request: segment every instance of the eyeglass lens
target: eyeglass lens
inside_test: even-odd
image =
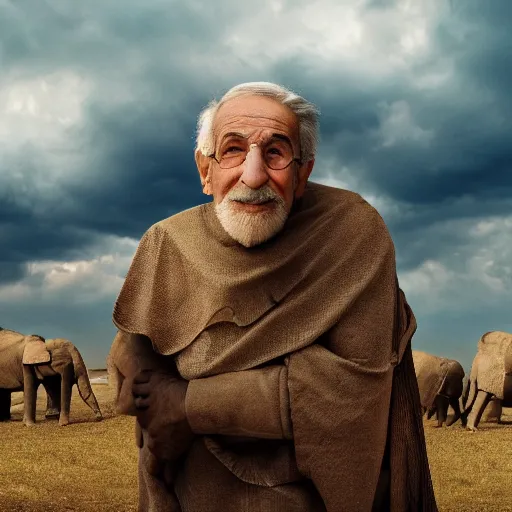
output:
[[[267,166],[275,170],[283,169],[289,165],[294,158],[293,154],[293,150],[289,143],[283,140],[275,139],[260,147],[261,147],[263,157]],[[221,168],[232,168],[241,165],[245,160],[249,149],[249,145],[247,141],[243,140],[229,140],[223,143],[219,149],[217,159]]]

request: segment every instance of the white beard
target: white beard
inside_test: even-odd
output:
[[[215,208],[217,216],[224,230],[235,240],[246,247],[251,247],[259,244],[271,238],[283,228],[289,214],[284,200],[269,187],[256,190],[245,188],[232,189]],[[262,201],[271,198],[275,201],[271,210],[263,212],[250,212],[242,211],[231,203],[235,199],[250,202]]]

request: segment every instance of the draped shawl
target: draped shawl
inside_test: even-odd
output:
[[[188,380],[259,367],[281,358],[286,360],[296,462],[301,473],[311,479],[319,491],[329,512],[370,510],[386,450],[391,472],[391,510],[436,510],[428,466],[418,393],[409,341],[416,328],[415,318],[397,284],[393,243],[381,217],[361,196],[352,192],[309,182],[301,199],[296,201],[283,229],[273,239],[252,248],[244,248],[224,231],[216,216],[212,202],[182,212],[154,224],[143,235],[114,308],[113,321],[120,330],[149,337],[158,353],[174,357],[181,375]]]

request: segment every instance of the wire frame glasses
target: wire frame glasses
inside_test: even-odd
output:
[[[274,139],[262,147],[262,155],[267,167],[274,170],[282,170],[288,167],[294,162],[301,164],[301,160],[293,156],[293,150],[291,146],[287,141],[279,139]],[[250,149],[249,144],[244,140],[240,141],[230,141],[224,144],[219,148],[218,155],[214,153],[208,156],[216,161],[222,169],[230,169],[241,165],[245,160]]]

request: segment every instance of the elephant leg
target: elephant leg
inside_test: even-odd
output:
[[[72,387],[74,383],[74,367],[71,364],[64,366],[61,376],[61,402],[59,422],[59,426],[65,426],[69,424],[70,405],[71,403]]]
[[[504,380],[504,394],[503,398],[500,402],[502,407],[508,408],[512,407],[512,373],[506,373]],[[501,424],[502,420],[501,421],[502,410],[500,413],[499,421]],[[509,424],[508,420],[506,424]]]
[[[447,418],[447,414],[449,403],[449,399],[442,395],[437,395],[435,399],[435,404],[437,412],[437,428],[442,427],[443,423],[445,423]]]
[[[502,423],[502,419],[503,409],[502,401],[500,400],[496,405],[496,411],[497,423],[500,424]]]
[[[486,407],[490,401],[492,397],[492,395],[482,390],[479,390],[476,397],[474,404],[470,413],[468,417],[467,429],[472,431],[476,431],[482,415]]]
[[[429,421],[435,413],[437,413],[436,409],[435,407],[430,407],[432,408],[428,409],[427,418]]]
[[[464,426],[467,426],[468,417],[472,410],[475,403],[478,391],[478,385],[476,380],[469,380],[467,384],[467,389],[466,394],[465,405],[462,413],[461,414],[461,421]]]
[[[24,412],[23,423],[27,426],[31,426],[35,424],[37,393],[39,382],[31,365],[23,365],[24,385]]]
[[[461,412],[459,404],[459,399],[453,397],[449,399],[449,403],[453,409],[454,411],[454,415],[447,421],[446,426],[450,426],[456,422],[461,416]]]
[[[45,415],[46,419],[58,419],[60,416],[61,388],[60,379],[60,375],[48,377],[43,380],[43,385],[46,391],[47,395],[47,407]]]
[[[504,422],[502,418],[503,412],[503,407],[501,406],[500,408],[498,417],[497,422],[499,424],[503,424]]]
[[[464,415],[465,407],[466,402],[467,404],[467,400],[465,400],[461,397],[458,402],[459,404],[459,408],[461,412],[460,415],[461,422],[464,427],[466,427],[467,423],[467,417],[468,416]]]
[[[468,396],[466,401],[465,410],[471,410],[475,403],[478,391],[478,384],[476,380],[472,380],[474,381],[470,381],[469,386]]]
[[[96,418],[98,421],[103,419],[103,416],[99,407],[99,405],[95,396],[92,392],[91,394],[87,400],[86,399],[86,404],[92,409],[95,414]]]
[[[463,380],[463,388],[462,393],[459,400],[459,404],[461,411],[465,410],[469,399],[470,385],[469,379],[465,380]]]
[[[11,391],[7,389],[0,389],[0,421],[8,421],[11,417],[10,413],[11,401]]]

